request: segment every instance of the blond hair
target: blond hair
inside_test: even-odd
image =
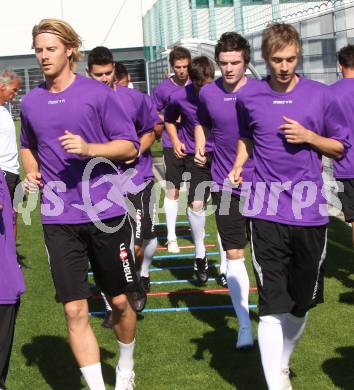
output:
[[[288,46],[294,45],[297,46],[298,54],[300,54],[301,50],[300,36],[297,30],[292,25],[284,23],[273,23],[268,26],[262,33],[262,43],[261,48],[263,60],[268,60],[272,53],[283,49]]]
[[[83,58],[82,54],[79,50],[82,45],[82,40],[72,27],[66,22],[62,20],[58,19],[50,18],[52,19],[44,19],[39,22],[39,24],[35,25],[32,30],[32,48],[35,48],[35,39],[38,34],[45,33],[50,33],[56,35],[67,48],[74,49],[69,59],[71,69],[74,70],[77,62],[78,62]]]

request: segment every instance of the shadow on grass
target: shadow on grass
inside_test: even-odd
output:
[[[196,345],[196,350],[193,356],[194,360],[204,360],[206,352],[211,354],[210,367],[217,371],[221,377],[231,385],[240,390],[257,389],[261,390],[266,389],[257,343],[253,349],[242,351],[237,351],[235,347],[235,343],[237,336],[234,330],[228,326],[228,319],[235,316],[233,310],[209,310],[205,311],[191,311],[191,314],[198,320],[209,325],[213,330],[205,332],[201,337],[191,339],[190,342]],[[184,294],[170,296],[171,305],[175,307],[179,306],[230,305],[231,301],[229,295],[225,294],[219,295],[214,295]],[[255,319],[256,315],[251,311],[251,318]]]
[[[336,349],[336,352],[342,356],[330,359],[329,359],[324,362],[322,366],[323,370],[331,379],[336,388],[339,388],[345,390],[352,390],[354,382],[354,375],[352,366],[354,361],[354,349],[353,345],[348,347],[341,347]]]
[[[49,388],[55,390],[76,390],[86,388],[81,383],[81,376],[79,368],[74,358],[68,343],[64,338],[56,336],[37,336],[32,338],[32,342],[25,344],[22,348],[22,352],[26,360],[26,366],[37,366]],[[115,369],[103,362],[106,360],[113,357],[114,353],[101,348],[101,355],[102,369],[106,382],[111,385],[114,385],[115,377]]]
[[[354,249],[352,246],[352,242],[351,229],[348,225],[336,218],[332,218],[328,230],[328,239],[327,254],[325,275],[329,278],[333,277],[342,283],[344,287],[351,289],[352,291],[341,293],[339,297],[339,301],[347,304],[354,305],[354,280],[351,278],[354,273]]]
[[[32,268],[26,264],[24,260],[26,259],[26,256],[25,256],[18,251],[17,248],[21,246],[21,243],[17,242],[16,243],[16,251],[17,261],[19,265],[23,268],[30,268],[28,269]]]
[[[167,241],[167,227],[163,225],[156,225],[155,230],[157,235],[158,241],[159,246],[165,246],[165,245]],[[190,228],[188,225],[176,225],[176,231],[177,239],[181,236],[189,236],[186,238],[184,238],[192,243],[192,240]]]

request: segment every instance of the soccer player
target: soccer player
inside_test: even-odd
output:
[[[102,376],[98,343],[89,324],[87,299],[91,294],[87,281],[88,257],[91,262],[96,284],[110,298],[113,311],[113,329],[121,352],[116,370],[116,390],[129,390],[134,388],[133,356],[135,343],[136,319],[133,296],[140,291],[134,264],[132,229],[124,204],[124,194],[119,192],[122,175],[118,174],[125,162],[137,156],[139,144],[133,124],[111,89],[101,83],[74,73],[75,66],[81,56],[79,50],[82,41],[71,26],[64,21],[56,19],[44,19],[32,29],[32,43],[37,59],[45,77],[45,82],[23,97],[22,106],[21,154],[26,175],[26,187],[30,191],[38,187],[41,191],[41,217],[50,266],[56,292],[56,300],[63,303],[70,346],[90,389],[101,390],[105,388]],[[91,175],[87,178],[86,170],[89,165],[92,169]],[[91,160],[95,157],[103,157],[106,162]]]
[[[323,301],[323,265],[326,253],[326,226],[328,222],[327,205],[322,192],[321,155],[337,159],[343,157],[348,131],[341,108],[330,89],[326,85],[299,76],[296,72],[301,49],[299,33],[292,25],[276,23],[264,29],[262,39],[262,54],[270,73],[269,77],[257,83],[257,88],[241,90],[236,103],[241,133],[238,143],[236,162],[228,178],[237,185],[243,178],[243,166],[253,149],[254,170],[250,197],[252,208],[247,205],[247,215],[251,216],[250,229],[252,255],[259,295],[259,316],[258,339],[265,378],[270,390],[291,389],[289,374],[289,362],[291,355],[305,328],[308,310]]]
[[[196,250],[196,258],[194,264],[194,270],[198,280],[202,283],[206,283],[208,279],[208,262],[205,252],[204,240],[205,234],[205,206],[210,193],[210,165],[213,147],[212,141],[208,140],[206,146],[205,151],[207,158],[207,162],[203,167],[199,166],[194,163],[195,142],[194,141],[194,130],[197,119],[196,114],[199,101],[198,97],[200,89],[206,84],[212,82],[214,78],[214,67],[211,61],[205,56],[200,56],[193,59],[190,65],[189,72],[189,76],[192,83],[183,88],[176,91],[171,95],[164,116],[166,128],[172,143],[174,155],[177,160],[173,163],[180,183],[182,180],[182,175],[186,172],[190,172],[191,178],[188,194],[188,204],[187,213]],[[181,127],[177,132],[178,121],[180,121]]]
[[[334,162],[334,177],[344,185],[344,192],[339,192],[339,196],[341,201],[346,222],[351,223],[352,225],[352,241],[354,247],[354,45],[348,45],[339,50],[338,57],[339,67],[344,77],[330,87],[339,101],[344,112],[350,129],[349,137],[348,141],[351,145],[343,159]]]
[[[154,178],[152,170],[152,157],[150,148],[155,139],[154,126],[159,120],[156,110],[151,98],[137,90],[130,89],[116,81],[116,75],[117,64],[119,64],[122,73],[127,73],[124,64],[113,62],[113,56],[110,50],[105,47],[96,47],[88,54],[88,66],[87,71],[92,78],[106,83],[111,88],[115,91],[116,98],[121,102],[129,116],[133,122],[140,141],[139,157],[134,164],[128,164],[126,168],[132,168],[136,171],[133,181],[137,186],[143,185],[144,189],[136,194],[128,194],[128,198],[131,203],[131,214],[134,220],[136,267],[139,272],[142,267],[142,263],[144,259],[144,271],[141,277],[141,283],[143,288],[146,292],[150,289],[150,284],[146,270],[150,265],[157,246],[157,241],[154,224],[156,209],[156,201],[153,190]],[[108,303],[106,301],[106,309],[110,312]],[[105,319],[109,321],[109,312]],[[108,321],[104,321],[104,325]]]
[[[198,113],[198,125],[195,130],[196,138],[196,148],[195,161],[202,165],[206,163],[207,159],[205,155],[205,132],[210,132],[214,142],[214,151],[211,169],[211,174],[216,187],[212,189],[213,202],[216,207],[215,215],[217,227],[227,258],[227,267],[221,270],[222,275],[226,270],[226,278],[232,301],[240,324],[236,346],[239,349],[253,346],[252,326],[249,316],[248,298],[249,294],[249,279],[245,265],[244,248],[247,242],[246,235],[246,221],[239,211],[240,189],[234,189],[224,181],[231,169],[236,155],[235,145],[239,137],[239,131],[235,109],[235,103],[241,89],[252,88],[255,81],[246,77],[245,72],[250,59],[250,48],[247,40],[237,33],[230,32],[222,34],[215,48],[215,59],[220,68],[222,76],[202,89],[199,96],[200,102]]]
[[[17,74],[9,70],[0,71],[0,168],[3,170],[10,193],[10,196],[13,202],[16,187],[20,180],[19,175],[19,170],[18,151],[16,137],[16,131],[14,123],[10,114],[4,106],[4,103],[11,102],[18,93],[21,84],[21,80]],[[15,238],[17,234],[17,214],[15,210],[14,217],[14,226]]]
[[[115,71],[116,83],[119,85],[127,87],[133,89],[134,87],[133,83],[131,82],[131,78],[124,64],[119,62],[115,62]]]
[[[15,239],[13,233],[13,211],[12,204],[3,171],[0,169],[0,269],[0,389],[5,389],[5,383],[8,371],[13,341],[16,318],[20,303],[20,298],[25,290],[25,286],[22,274],[17,261]]]
[[[167,248],[169,253],[179,253],[180,251],[177,241],[176,232],[176,222],[178,211],[178,205],[179,191],[181,183],[181,179],[178,167],[179,161],[175,155],[171,140],[166,130],[163,130],[162,134],[163,150],[163,155],[165,167],[166,191],[164,202],[164,207],[166,216],[167,230]],[[155,87],[152,94],[152,97],[160,116],[162,124],[164,121],[164,112],[167,106],[171,94],[178,90],[183,88],[190,83],[188,75],[188,70],[191,60],[191,56],[189,50],[183,47],[176,46],[169,54],[169,61],[174,73],[171,77],[167,78]],[[180,144],[180,153],[185,155],[185,144]],[[176,126],[179,133],[182,126],[180,124]]]

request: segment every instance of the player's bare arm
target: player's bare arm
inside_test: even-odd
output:
[[[25,148],[21,148],[21,157],[26,176],[25,179],[25,190],[28,192],[35,192],[39,188],[43,186],[41,179],[41,174],[39,169],[39,165],[37,151]]]
[[[237,185],[242,184],[242,175],[243,167],[249,158],[252,153],[253,143],[250,139],[246,138],[240,138],[237,143],[237,152],[236,156],[237,156],[232,169],[228,175],[228,177],[232,184]]]
[[[141,154],[150,149],[156,138],[155,133],[153,130],[152,131],[144,134],[140,139],[140,148],[139,153]]]
[[[122,161],[133,160],[138,156],[138,152],[133,142],[126,140],[113,140],[103,144],[88,143],[79,135],[74,134],[66,130],[63,136],[59,137],[62,147],[70,154],[75,154],[86,157],[103,157],[112,160],[117,160]]]
[[[185,150],[185,146],[178,138],[176,125],[174,123],[166,122],[165,124],[167,131],[172,143],[175,156],[180,159],[186,156]]]
[[[343,156],[344,151],[344,147],[342,143],[336,140],[329,138],[324,137],[319,135],[312,131],[304,127],[298,122],[290,118],[283,116],[285,123],[278,127],[283,130],[285,138],[288,143],[297,144],[307,143],[324,155],[330,158],[339,159]]]
[[[197,125],[196,124],[194,134],[195,132],[195,154],[194,161],[197,165],[202,166],[204,166],[206,162],[205,152],[206,138],[206,130],[203,126],[199,125]]]

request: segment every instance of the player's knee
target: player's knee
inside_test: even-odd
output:
[[[202,201],[193,201],[189,206],[189,208],[192,212],[197,213],[199,213],[203,211],[204,209],[204,202]]]
[[[127,297],[125,294],[120,294],[120,295],[113,297],[112,298],[112,305],[119,315],[119,313],[123,313],[127,310],[129,305]]]
[[[230,249],[226,251],[227,259],[230,260],[237,260],[244,259],[244,250],[242,249]]]
[[[64,304],[64,310],[67,321],[70,324],[74,323],[78,321],[88,320],[88,312],[87,305],[86,301],[73,301]]]
[[[135,256],[139,258],[143,257],[144,253],[142,246],[138,245],[136,245],[134,246]]]
[[[175,188],[171,188],[169,189],[168,189],[166,193],[166,197],[171,200],[178,200],[179,198],[179,189]]]

